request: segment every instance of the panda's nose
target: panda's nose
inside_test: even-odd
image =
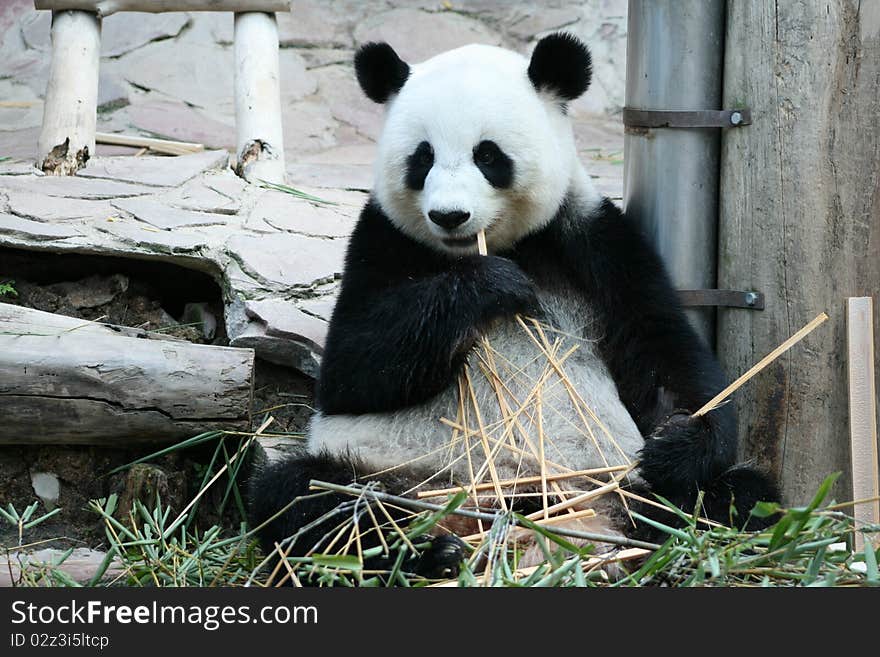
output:
[[[465,211],[444,211],[432,210],[427,213],[431,221],[445,229],[450,230],[466,222],[470,217],[470,213]]]

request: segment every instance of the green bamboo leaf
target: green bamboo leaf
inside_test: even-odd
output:
[[[36,526],[61,512],[62,508],[56,508],[50,512],[38,518],[23,525],[23,529],[29,529]]]
[[[326,555],[316,554],[311,557],[311,562],[316,565],[336,568],[358,572],[362,571],[362,564],[358,557],[350,555]]]

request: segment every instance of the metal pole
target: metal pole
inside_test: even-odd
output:
[[[720,129],[627,129],[625,137],[624,206],[627,213],[635,216],[664,259],[675,285],[680,288],[711,289],[716,287],[716,273]],[[721,110],[725,0],[629,0],[627,48],[626,103],[628,108],[648,110]],[[715,308],[688,310],[691,321],[708,344],[714,347]]]

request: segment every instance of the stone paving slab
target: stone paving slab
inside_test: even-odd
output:
[[[32,0],[1,0],[0,5],[0,101],[0,155],[14,158],[0,163],[0,246],[157,259],[208,272],[218,280],[224,295],[227,330],[234,345],[254,347],[261,357],[316,374],[327,321],[332,313],[348,235],[372,185],[375,141],[381,127],[383,108],[365,99],[354,78],[353,51],[366,40],[388,39],[400,54],[414,63],[446,49],[473,42],[501,45],[526,53],[542,35],[562,27],[586,39],[593,53],[594,83],[586,95],[570,106],[578,149],[600,192],[621,199],[623,132],[618,113],[623,104],[627,0],[550,0],[546,2],[486,0],[296,0],[291,14],[279,14],[282,108],[288,184],[330,203],[310,201],[245,183],[228,170],[227,159],[235,141],[232,70],[233,19],[230,13],[115,14],[104,21],[99,99],[98,130],[198,142],[213,150],[181,157],[131,157],[136,149],[98,145],[98,154],[78,176],[64,179],[44,176],[33,168],[48,69],[49,12],[35,12]]]
[[[225,152],[221,159],[214,153],[195,156],[145,158],[125,157],[101,159],[100,170],[106,174],[120,170],[128,179],[179,184],[155,187],[84,177],[47,177],[35,171],[25,175],[15,168],[0,176],[0,246],[66,252],[155,259],[205,271],[215,276],[224,294],[227,329],[232,345],[254,347],[262,357],[316,375],[327,319],[306,309],[332,307],[337,282],[342,270],[345,245],[365,195],[329,189],[320,203],[312,202],[281,192],[245,183],[229,170]],[[256,232],[248,227],[251,217],[274,221]],[[160,163],[165,172],[163,178],[153,177]],[[322,190],[307,188],[306,193],[321,194]]]

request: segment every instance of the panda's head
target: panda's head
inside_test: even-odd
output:
[[[501,251],[551,220],[575,184],[585,178],[577,158],[571,126],[566,114],[566,103],[582,95],[591,81],[590,51],[577,39],[569,34],[554,34],[539,41],[530,59],[500,48],[474,44],[446,52],[414,66],[407,65],[387,43],[367,43],[356,53],[355,66],[359,83],[370,100],[388,105],[377,155],[374,196],[391,220],[411,237],[438,250],[458,254],[476,251],[476,233],[485,229],[490,250]]]

